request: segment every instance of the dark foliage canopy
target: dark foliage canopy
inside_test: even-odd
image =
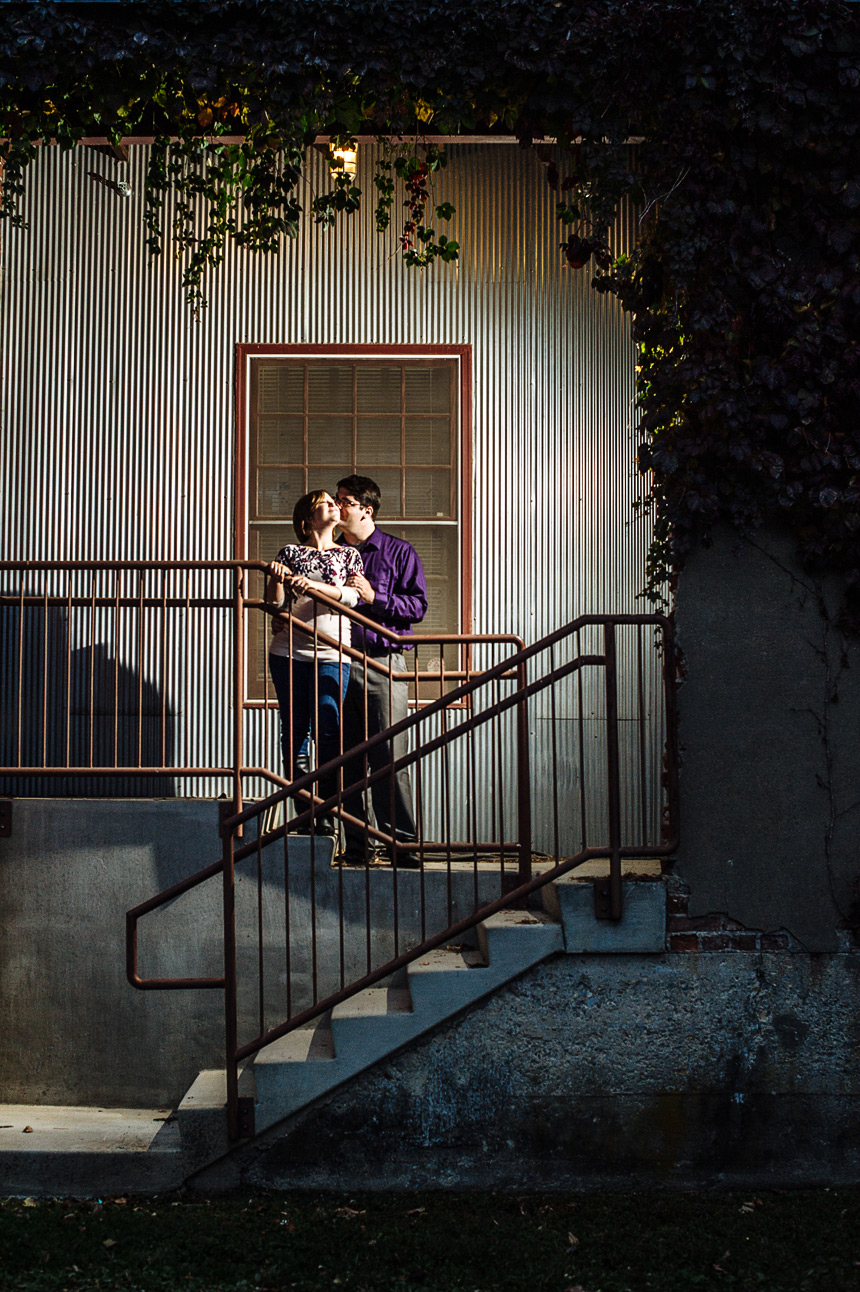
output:
[[[3,4],[0,8],[0,130],[5,168],[4,213],[14,218],[27,162],[45,139],[69,146],[86,136],[155,138],[147,192],[151,250],[161,249],[161,203],[168,187],[179,194],[173,236],[186,254],[186,288],[199,305],[203,269],[218,260],[225,237],[270,251],[306,217],[329,223],[355,209],[362,197],[349,175],[333,166],[330,189],[303,212],[297,193],[307,148],[315,139],[377,136],[388,141],[375,181],[378,228],[392,227],[406,261],[419,267],[457,256],[457,244],[438,231],[452,210],[432,205],[432,174],[446,159],[428,137],[500,133],[529,146],[548,137],[558,142],[545,173],[557,195],[561,256],[629,310],[639,358],[640,465],[648,474],[657,530],[648,579],[652,594],[721,519],[748,533],[776,518],[790,526],[810,567],[846,577],[846,617],[860,625],[860,6],[828,0],[493,0],[285,0],[184,0],[130,5]],[[639,205],[639,242],[631,256],[613,261],[607,235],[618,202],[628,195]],[[209,216],[201,235],[194,215],[201,204]]]

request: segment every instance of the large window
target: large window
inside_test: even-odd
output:
[[[241,347],[239,363],[247,365],[239,391],[245,402],[245,470],[239,496],[246,496],[245,524],[237,527],[237,550],[241,550],[246,530],[248,559],[269,561],[285,543],[295,542],[290,518],[297,498],[313,488],[336,490],[337,480],[355,472],[372,477],[379,484],[383,503],[376,523],[413,544],[421,557],[427,578],[429,608],[419,632],[459,632],[468,614],[462,576],[464,539],[462,495],[464,475],[464,429],[461,411],[468,385],[464,353],[415,352],[315,353],[264,351],[262,347]],[[250,698],[262,695],[266,642],[260,633],[250,643]]]

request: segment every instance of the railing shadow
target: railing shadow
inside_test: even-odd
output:
[[[78,797],[165,798],[176,795],[171,778],[145,776],[145,768],[171,766],[175,744],[175,716],[160,686],[144,678],[138,668],[120,660],[107,643],[95,642],[72,649],[68,612],[64,606],[6,604],[0,607],[0,766],[43,767],[47,775],[0,779],[0,794],[39,797]],[[143,774],[105,779],[104,768],[140,766]]]

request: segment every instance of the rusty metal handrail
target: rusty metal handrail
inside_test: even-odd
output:
[[[74,584],[69,577],[67,595],[47,596],[48,580],[41,595],[26,594],[23,577],[16,595],[0,590],[0,606],[45,609],[50,606],[141,610],[208,609],[231,610],[233,674],[233,765],[169,767],[165,761],[165,736],[161,737],[161,760],[157,766],[141,762],[141,733],[137,737],[137,765],[93,766],[93,738],[90,732],[90,762],[58,767],[22,766],[21,694],[18,698],[18,766],[0,769],[0,775],[98,778],[223,776],[232,778],[232,812],[222,823],[222,858],[127,912],[127,978],[137,989],[224,989],[228,1038],[227,1063],[231,1125],[235,1126],[238,1064],[260,1048],[476,924],[493,912],[511,905],[592,857],[609,857],[608,914],[615,919],[621,915],[621,863],[625,857],[668,856],[677,848],[678,822],[677,745],[674,686],[674,648],[671,622],[662,615],[583,615],[528,647],[515,634],[400,634],[382,627],[374,620],[311,589],[308,594],[321,607],[375,633],[395,649],[426,645],[509,646],[513,649],[501,660],[481,669],[471,668],[471,655],[462,655],[463,668],[425,672],[417,668],[397,677],[407,681],[457,682],[453,689],[419,705],[402,720],[291,782],[265,768],[245,766],[243,720],[246,709],[256,703],[245,699],[244,653],[247,611],[282,616],[296,630],[385,676],[395,677],[388,661],[328,636],[278,605],[245,597],[247,573],[268,573],[268,563],[247,561],[2,561],[0,572],[119,571],[138,575],[139,596],[127,596],[121,578],[114,580],[115,596],[96,596],[97,580],[89,580],[90,596],[71,596]],[[236,1028],[236,958],[233,879],[234,864],[285,836],[288,826],[258,833],[253,843],[236,844],[242,827],[290,797],[307,804],[289,823],[290,830],[307,823],[313,835],[318,816],[330,811],[354,825],[364,825],[346,812],[344,801],[449,746],[511,712],[516,720],[518,803],[516,843],[499,828],[498,842],[478,845],[481,834],[471,833],[472,844],[453,842],[458,836],[447,833],[448,865],[458,850],[475,852],[480,847],[499,848],[503,879],[505,854],[518,854],[516,886],[459,921],[451,921],[449,880],[449,926],[403,952],[397,951],[397,885],[394,889],[395,957],[372,971],[368,952],[368,973],[345,985],[341,971],[341,989],[319,1001],[314,977],[313,1004],[272,1029],[261,1026],[258,1037],[239,1046]],[[557,683],[592,666],[603,670],[606,737],[605,803],[609,814],[607,844],[588,848],[583,805],[582,847],[575,855],[560,859],[556,819],[556,865],[533,876],[531,846],[528,702],[543,691],[554,695]],[[626,845],[622,839],[616,632],[624,625],[636,625],[641,670],[642,625],[656,626],[662,636],[662,691],[665,722],[664,788],[668,813],[667,832],[658,844]],[[220,873],[224,884],[224,975],[167,979],[141,979],[137,963],[137,926],[140,919]],[[190,597],[191,579],[185,579],[186,597],[167,595],[168,577],[161,578],[162,596],[148,595],[147,573],[177,571],[225,571],[232,575],[231,595]],[[367,757],[396,738],[419,732],[438,717],[443,730],[373,771]],[[553,648],[588,627],[603,631],[602,651],[583,651],[577,638],[576,657],[554,667]],[[242,805],[243,777],[265,778],[277,788],[251,807]],[[538,679],[528,681],[528,664],[548,650],[551,665]],[[349,762],[363,759],[364,775],[345,788],[342,784]],[[391,846],[396,869],[399,850],[408,845],[369,827],[366,832]],[[495,688],[485,709],[473,708],[473,699],[482,687]],[[325,777],[334,777],[340,788],[325,798],[318,792]],[[444,714],[455,706],[463,710],[463,720],[448,728]],[[138,678],[136,715],[142,723],[142,682]],[[644,747],[640,735],[641,787],[646,783]],[[640,725],[644,720],[644,693],[639,679]],[[501,695],[500,682],[516,684],[510,693]],[[418,844],[423,877],[424,843]],[[581,745],[583,709],[578,707]],[[114,731],[114,757],[120,752]],[[47,677],[48,655],[45,649],[44,668]],[[65,750],[70,751],[67,723]],[[90,681],[91,724],[93,692]],[[42,696],[45,717],[48,701]]]
[[[519,903],[530,894],[592,858],[609,856],[611,914],[617,919],[621,913],[621,862],[625,858],[670,856],[678,843],[678,795],[673,633],[671,621],[660,615],[584,616],[476,676],[423,711],[411,715],[384,734],[387,738],[417,725],[448,702],[460,699],[515,668],[523,679],[527,661],[588,625],[603,626],[604,653],[582,654],[499,700],[487,709],[360,781],[362,788],[400,768],[409,766],[514,706],[523,714],[527,700],[585,666],[601,666],[605,671],[608,737],[607,786],[609,809],[609,844],[585,849],[536,875],[521,872],[516,887],[338,990],[240,1046],[237,1033],[235,963],[235,930],[233,923],[232,875],[236,863],[285,835],[285,825],[258,837],[253,843],[235,847],[236,830],[302,787],[311,793],[318,778],[343,765],[353,751],[300,778],[223,822],[223,857],[196,877],[198,883],[222,872],[225,885],[225,979],[193,980],[140,980],[131,947],[136,946],[136,920],[177,894],[175,886],[128,913],[129,978],[139,987],[224,987],[227,1000],[228,1052],[227,1056],[228,1106],[231,1134],[235,1136],[238,1092],[238,1065],[262,1048],[410,963],[430,950],[457,937],[493,913]],[[669,831],[659,844],[642,846],[624,845],[620,834],[616,627],[647,624],[659,627],[662,634],[663,666],[662,690],[666,721],[666,780]],[[336,806],[339,796],[318,800],[303,814],[306,819]],[[181,891],[195,884],[195,877],[188,878]],[[365,744],[381,743],[382,735]]]
[[[348,659],[361,661],[367,670],[389,677],[395,676],[385,660],[340,642],[289,614],[282,606],[243,596],[242,583],[245,572],[268,573],[268,562],[241,560],[139,560],[0,560],[0,573],[89,573],[209,572],[222,571],[237,574],[232,596],[130,596],[25,594],[22,588],[15,594],[0,590],[0,608],[63,608],[156,610],[177,609],[229,609],[233,611],[234,682],[232,699],[234,712],[232,765],[191,763],[172,765],[140,762],[108,765],[82,762],[46,766],[20,762],[21,695],[19,700],[19,762],[0,767],[0,776],[19,779],[101,777],[114,780],[140,777],[161,778],[229,777],[233,780],[235,806],[242,807],[241,783],[244,776],[272,777],[266,770],[243,766],[243,714],[264,705],[274,707],[275,702],[248,700],[245,695],[244,654],[245,611],[254,610],[288,619],[294,629],[338,650]],[[508,643],[516,649],[525,645],[517,634],[434,634],[398,633],[312,589],[307,594],[320,605],[383,638],[394,647],[410,648],[422,646],[458,644],[468,648]],[[438,681],[439,673],[416,670],[410,676],[409,681]],[[452,680],[471,675],[470,670],[443,670],[444,678]]]

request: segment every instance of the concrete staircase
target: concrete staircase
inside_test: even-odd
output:
[[[103,1196],[112,1193],[155,1193],[177,1188],[212,1163],[215,1175],[247,1151],[278,1139],[283,1121],[554,954],[661,954],[665,946],[665,886],[659,882],[660,863],[631,862],[626,866],[624,916],[618,924],[595,921],[592,882],[606,867],[595,861],[547,885],[540,893],[545,910],[503,911],[476,927],[477,945],[443,947],[419,958],[386,984],[369,989],[261,1051],[240,1076],[240,1094],[254,1097],[256,1139],[230,1144],[226,1132],[226,1085],[223,1070],[201,1071],[177,1109],[0,1105],[0,1194]],[[390,900],[391,872],[371,876],[381,888],[380,899]],[[405,872],[405,885],[418,879],[414,872]]]
[[[404,973],[386,985],[368,989],[260,1051],[241,1077],[240,1092],[255,1095],[255,1133],[264,1132],[442,1023],[564,947],[561,926],[541,911],[502,911],[477,926],[477,947],[445,947],[432,951],[409,965]],[[182,1150],[192,1171],[230,1152],[235,1147],[227,1140],[225,1075],[220,1071],[202,1071],[178,1107]]]

